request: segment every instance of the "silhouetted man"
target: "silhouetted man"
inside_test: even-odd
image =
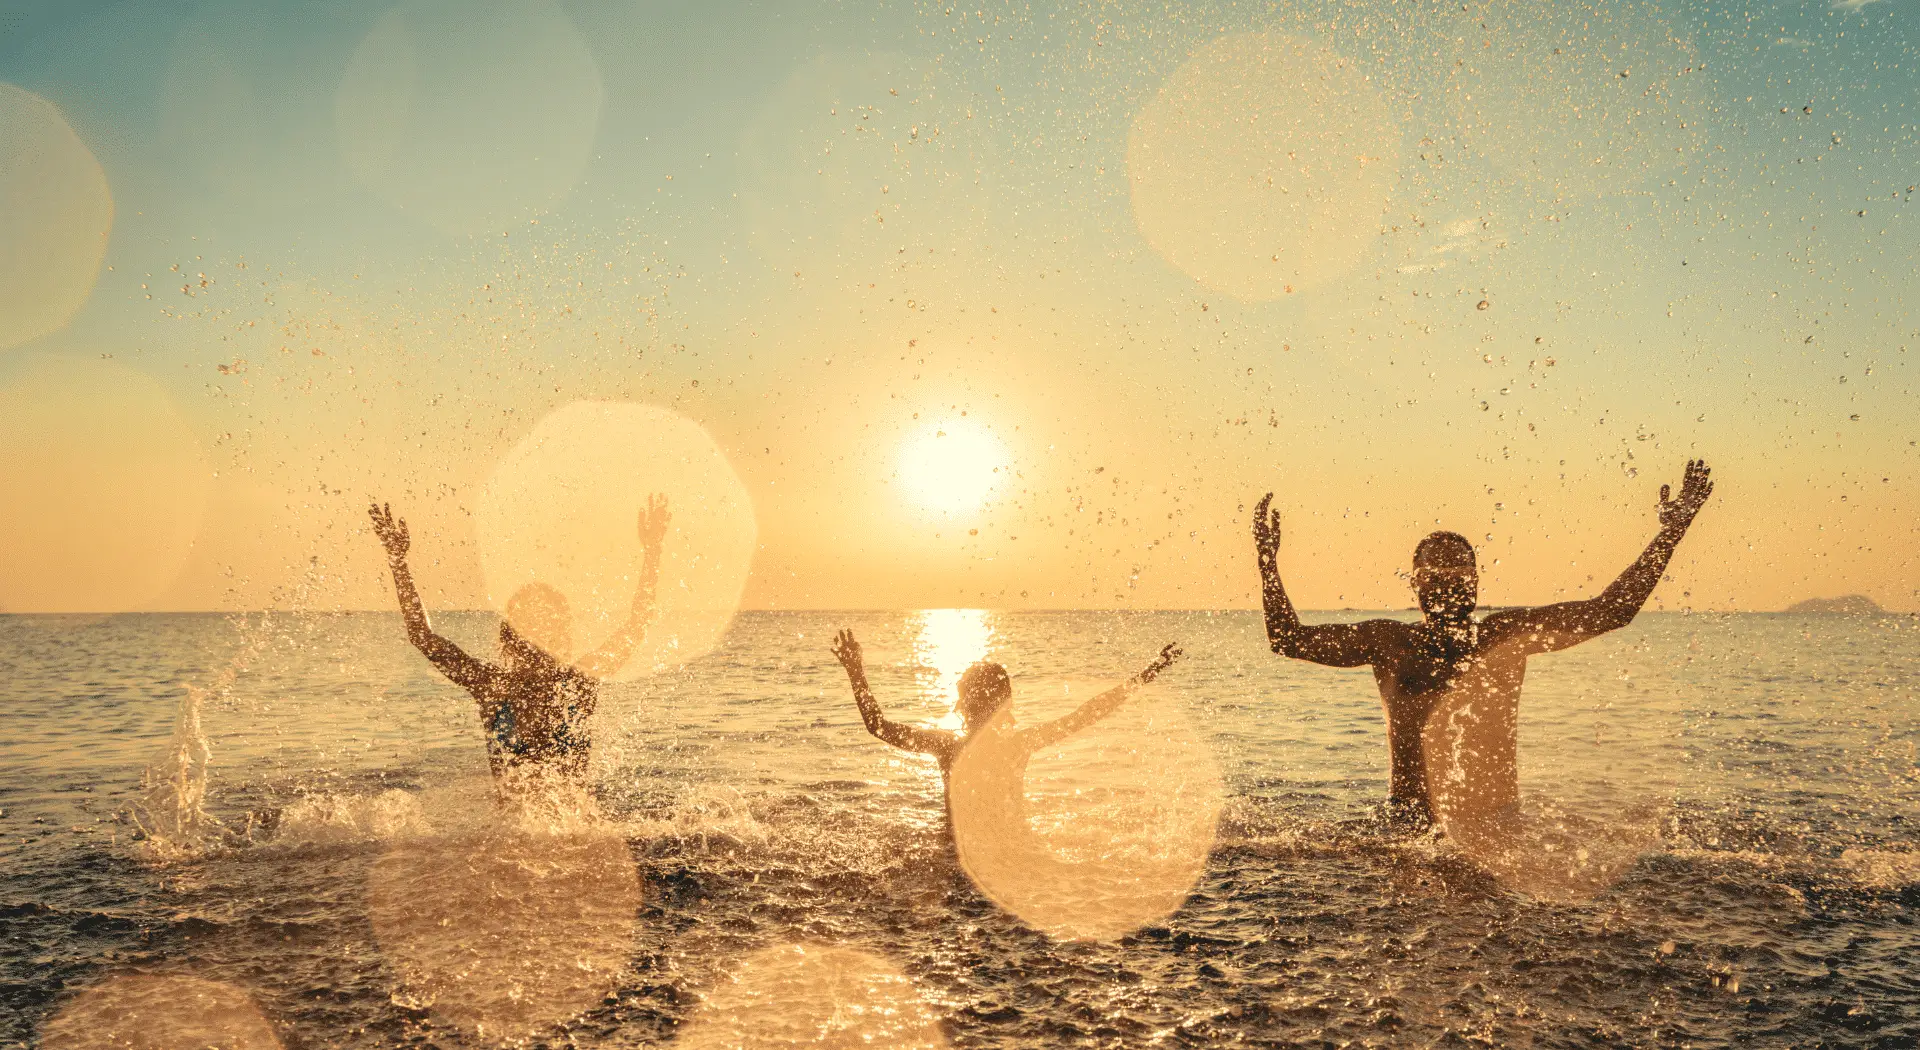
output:
[[[1372,666],[1386,713],[1390,754],[1389,818],[1423,825],[1436,817],[1435,795],[1442,795],[1447,819],[1488,818],[1511,812],[1517,805],[1517,705],[1528,656],[1567,648],[1631,622],[1659,581],[1678,543],[1713,489],[1705,461],[1689,461],[1678,500],[1664,484],[1660,491],[1660,531],[1639,558],[1596,598],[1527,609],[1504,609],[1476,622],[1477,570],[1473,546],[1456,532],[1434,532],[1415,548],[1412,581],[1423,616],[1416,624],[1383,619],[1351,624],[1302,625],[1283,587],[1276,564],[1282,528],[1268,493],[1256,507],[1254,526],[1268,634],[1273,652],[1333,667]]]
[[[410,541],[404,518],[396,520],[386,506],[375,503],[369,510],[375,531],[385,547],[410,641],[441,673],[473,695],[486,733],[490,768],[496,778],[521,767],[538,767],[576,778],[584,774],[591,747],[588,724],[596,707],[598,680],[627,664],[651,617],[668,517],[666,498],[654,495],[638,516],[638,537],[645,553],[629,620],[597,650],[572,662],[571,613],[566,597],[550,585],[532,582],[512,594],[499,630],[499,663],[489,663],[474,657],[432,630],[406,562]]]

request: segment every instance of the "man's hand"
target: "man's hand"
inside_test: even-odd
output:
[[[1277,555],[1281,539],[1280,513],[1269,509],[1273,495],[1270,491],[1259,502],[1254,511],[1253,532],[1258,556],[1262,567],[1277,564]]]
[[[1162,650],[1159,656],[1145,669],[1139,674],[1139,680],[1143,683],[1149,683],[1155,680],[1159,674],[1183,656],[1183,650],[1178,647],[1178,643],[1169,643]]]
[[[390,562],[401,562],[408,552],[410,540],[404,519],[395,520],[387,504],[373,503],[369,510],[375,532],[387,551]]]
[[[1710,469],[1703,460],[1690,460],[1687,465],[1679,499],[1670,499],[1670,486],[1662,485],[1660,491],[1659,521],[1664,528],[1686,529],[1712,492],[1713,487],[1710,477]]]
[[[657,493],[649,496],[647,504],[638,514],[638,536],[644,548],[651,551],[657,550],[662,546],[670,519],[666,497]]]
[[[862,654],[860,645],[849,630],[843,629],[837,635],[831,651],[851,674],[862,669]]]

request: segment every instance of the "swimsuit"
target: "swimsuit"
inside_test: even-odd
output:
[[[544,761],[583,756],[592,744],[584,731],[585,713],[582,706],[591,709],[592,681],[569,667],[558,674],[541,676],[533,681],[519,681],[502,674],[490,684],[496,706],[487,726],[490,748],[514,761]],[[532,693],[544,693],[543,703],[557,705],[564,703],[559,721],[543,739],[522,735],[513,700],[516,694],[523,698]]]

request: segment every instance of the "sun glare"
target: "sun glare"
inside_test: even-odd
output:
[[[920,612],[920,630],[912,645],[917,663],[933,673],[922,679],[936,701],[951,704],[956,698],[956,688],[961,675],[975,662],[985,659],[993,642],[994,631],[987,612],[980,609],[933,609]],[[943,728],[958,729],[960,724],[956,710],[940,722]]]
[[[914,499],[928,509],[950,514],[978,509],[1010,473],[1006,447],[986,429],[968,421],[946,422],[910,440],[901,450],[898,475]]]

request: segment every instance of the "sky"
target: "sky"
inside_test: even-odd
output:
[[[1284,519],[1283,575],[1305,608],[1405,608],[1412,544],[1443,527],[1480,547],[1485,604],[1525,604],[1596,594],[1653,537],[1659,487],[1705,457],[1717,484],[1652,607],[1763,611],[1808,598],[1860,592],[1895,610],[1920,608],[1920,417],[1911,406],[1920,336],[1920,2],[1608,3],[642,3],[634,0],[0,3],[0,610],[386,609],[392,593],[364,508],[378,498],[410,521],[414,567],[431,608],[497,606],[510,559],[596,556],[621,580],[635,554],[624,524],[650,490],[679,501],[666,578],[701,601],[757,608],[1226,608],[1258,605],[1249,511],[1270,490]]]

